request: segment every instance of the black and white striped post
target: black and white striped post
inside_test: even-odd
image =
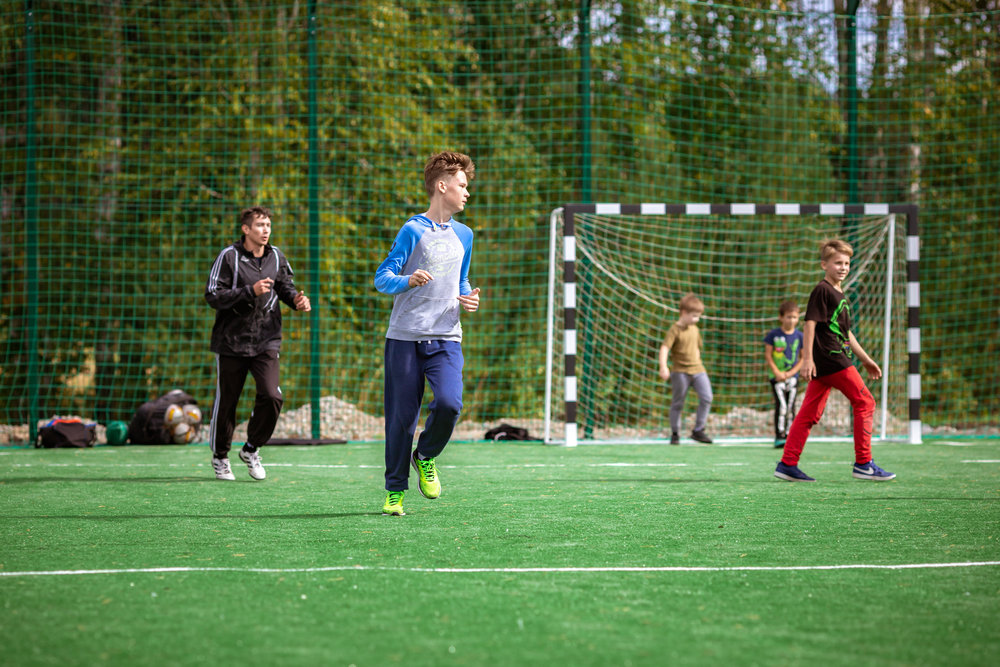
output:
[[[564,338],[563,342],[564,358],[565,447],[576,447],[578,438],[576,417],[577,407],[576,348],[576,291],[575,272],[576,250],[573,213],[568,212],[564,214],[563,239],[564,280],[563,291],[564,327]]]
[[[920,410],[921,390],[920,359],[921,346],[919,321],[920,299],[919,272],[919,244],[918,207],[914,205],[904,206],[907,217],[906,251],[907,267],[907,320],[908,378],[909,419],[909,443],[918,444],[922,441],[922,427],[919,414]]]
[[[576,312],[576,241],[574,219],[575,214],[616,215],[827,215],[832,216],[901,214],[907,217],[906,257],[907,263],[907,319],[908,365],[907,382],[909,423],[909,443],[921,443],[922,429],[919,415],[921,394],[919,309],[920,305],[918,268],[919,260],[918,206],[910,204],[885,204],[879,203],[857,204],[828,203],[814,204],[782,203],[769,204],[739,203],[724,204],[694,203],[677,204],[655,203],[628,204],[614,203],[568,204],[564,207],[563,242],[564,280],[564,341],[565,445],[571,447],[578,445],[576,357],[577,353]]]

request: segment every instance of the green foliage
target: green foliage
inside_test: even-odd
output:
[[[468,416],[484,420],[541,416],[544,373],[549,211],[588,192],[602,201],[844,201],[847,196],[847,121],[843,62],[844,18],[817,13],[806,3],[743,2],[739,8],[702,2],[598,1],[591,4],[591,77],[586,98],[580,89],[580,3],[551,0],[374,0],[318,5],[314,21],[304,0],[273,3],[165,1],[32,1],[30,40],[25,4],[0,5],[0,273],[0,422],[20,422],[70,411],[103,421],[127,418],[141,401],[178,385],[209,402],[215,384],[207,343],[213,315],[200,296],[213,258],[237,236],[236,214],[254,202],[274,210],[274,242],[284,250],[319,311],[317,332],[310,317],[286,316],[284,384],[291,408],[309,400],[311,367],[322,368],[320,388],[377,415],[381,408],[381,341],[391,300],[373,291],[372,276],[403,220],[426,205],[420,174],[426,156],[445,147],[467,151],[479,166],[465,220],[477,232],[471,279],[483,289],[483,311],[466,319]],[[909,16],[885,2],[860,10],[859,198],[921,204],[922,296],[925,419],[934,424],[996,425],[1000,392],[995,366],[999,292],[987,278],[1000,258],[992,237],[998,212],[1000,13],[990,2],[925,2]],[[28,370],[36,357],[41,415],[29,415]],[[319,184],[317,212],[309,209],[309,173]],[[30,304],[29,275],[37,265],[39,302]],[[309,130],[313,120],[320,151],[310,160]],[[591,117],[589,150],[580,124],[585,108]],[[315,30],[316,72],[309,69],[310,30]],[[319,246],[309,241],[312,216],[319,219]],[[28,333],[36,316],[40,334],[33,350]],[[311,83],[318,93],[315,118],[308,104]],[[37,199],[27,201],[30,176],[37,178]],[[29,163],[29,122],[35,133],[34,161]],[[311,358],[310,340],[320,337],[319,358]],[[38,254],[29,244],[28,229],[38,233]],[[581,182],[585,159],[593,177]],[[28,119],[29,90],[36,110]]]

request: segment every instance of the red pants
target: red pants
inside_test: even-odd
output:
[[[793,466],[797,465],[807,439],[813,426],[819,422],[831,390],[835,388],[845,395],[852,405],[854,417],[854,430],[855,462],[863,464],[871,461],[871,437],[875,405],[875,401],[856,368],[852,366],[831,375],[813,378],[808,384],[803,402],[789,430],[781,461],[786,465]]]

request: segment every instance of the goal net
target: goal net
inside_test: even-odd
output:
[[[658,352],[665,333],[678,316],[678,302],[687,293],[695,293],[707,306],[699,324],[704,342],[702,354],[715,394],[706,430],[715,438],[773,440],[774,407],[763,339],[768,331],[778,326],[778,307],[784,300],[795,300],[804,316],[809,294],[822,277],[818,254],[822,239],[845,238],[854,248],[851,271],[843,287],[850,297],[854,334],[883,370],[883,380],[872,381],[861,371],[878,404],[872,437],[919,442],[919,354],[916,207],[907,205],[599,204],[569,205],[553,212],[550,284],[545,440],[573,445],[578,441],[654,441],[669,438],[670,387],[658,375]],[[822,420],[813,430],[813,436],[842,437],[851,435],[851,406],[837,391],[832,393]],[[698,397],[690,391],[682,415],[682,438],[691,431]]]

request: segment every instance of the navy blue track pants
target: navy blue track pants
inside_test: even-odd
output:
[[[419,419],[426,380],[433,394],[426,423],[418,439],[417,450],[423,458],[433,458],[441,453],[451,437],[462,407],[464,359],[460,342],[439,340],[409,341],[386,339],[385,352],[385,488],[389,491],[407,490],[413,439]]]

